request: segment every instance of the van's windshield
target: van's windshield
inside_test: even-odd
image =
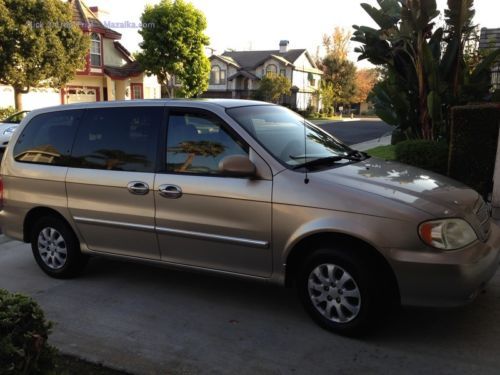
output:
[[[290,168],[297,168],[315,165],[320,165],[322,161],[329,163],[344,161],[358,161],[366,157],[354,151],[333,136],[315,126],[292,111],[284,107],[267,105],[232,108],[228,109],[227,113],[243,127],[275,157]]]

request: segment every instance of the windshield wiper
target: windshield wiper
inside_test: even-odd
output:
[[[348,157],[338,156],[330,156],[328,157],[317,158],[300,164],[299,164],[292,167],[292,169],[308,168],[311,167],[325,165],[329,165],[339,161],[343,159],[346,159]],[[291,158],[293,159],[292,155]]]
[[[322,157],[310,160],[292,167],[293,170],[298,169],[318,166],[325,165],[329,165],[342,160],[346,160],[358,162],[363,160],[367,158],[367,154],[356,150],[352,150],[345,155],[339,155],[326,157]],[[307,158],[303,155],[297,156],[290,155],[290,158],[294,160]]]

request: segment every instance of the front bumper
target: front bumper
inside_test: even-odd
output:
[[[498,268],[500,260],[500,228],[492,222],[490,236],[486,242],[477,241],[467,248],[449,252],[437,251],[433,252],[428,250],[419,252],[395,249],[389,249],[387,253],[388,259],[395,273],[399,286],[402,305],[446,307],[463,305],[473,300],[495,274]]]

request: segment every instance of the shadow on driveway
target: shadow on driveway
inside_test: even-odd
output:
[[[474,304],[458,309],[406,309],[377,328],[374,333],[362,339],[350,339],[334,335],[317,327],[303,311],[293,290],[235,279],[172,270],[94,257],[81,278],[65,281],[49,279],[36,266],[26,245],[18,245],[8,250],[0,249],[0,286],[29,293],[41,303],[50,318],[57,323],[50,340],[63,351],[137,373],[280,374],[303,374],[332,372],[336,374],[371,373],[499,373],[500,323],[497,316],[500,309],[500,279],[498,274],[490,285],[487,293],[480,296]]]

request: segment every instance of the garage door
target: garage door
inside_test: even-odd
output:
[[[89,88],[71,88],[66,90],[66,96],[68,104],[76,103],[91,102],[97,102],[97,89]]]

